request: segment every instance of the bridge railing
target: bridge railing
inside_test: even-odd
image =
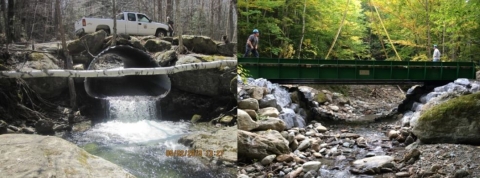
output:
[[[441,81],[454,80],[458,78],[464,78],[475,79],[476,65],[472,62],[434,62],[400,61],[372,61],[350,60],[323,60],[301,59],[281,59],[259,58],[238,58],[238,62],[246,69],[249,70],[249,74],[255,78],[262,78],[278,80],[311,80],[368,81],[386,81],[390,80],[397,81]]]

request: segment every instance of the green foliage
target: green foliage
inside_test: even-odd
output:
[[[330,59],[343,59],[350,60],[354,59],[371,60],[398,60],[397,53],[402,60],[423,61],[432,61],[433,44],[438,44],[442,57],[442,61],[469,61],[480,55],[480,22],[479,18],[480,12],[476,9],[480,6],[480,1],[464,1],[438,0],[416,1],[400,0],[384,1],[362,0],[351,0],[348,5],[346,0],[327,0],[323,1],[313,0],[244,0],[237,3],[239,13],[237,26],[239,37],[238,51],[244,51],[246,40],[254,28],[260,29],[260,37],[259,52],[261,57],[282,58],[296,58],[300,52],[300,58],[315,59],[323,59],[331,47],[342,20],[343,14],[347,8],[347,14],[339,36],[330,54]],[[305,16],[305,33],[302,33],[303,16]],[[305,14],[303,14],[303,8],[306,1],[306,8]],[[378,10],[381,19],[379,19],[374,7]],[[303,35],[303,41],[300,50],[299,46]]]
[[[249,71],[247,69],[243,68],[241,64],[238,64],[237,67],[237,75],[240,76],[241,79],[244,84],[245,84],[248,77],[250,77]]]

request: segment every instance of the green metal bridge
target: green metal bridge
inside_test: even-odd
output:
[[[312,83],[335,84],[382,84],[425,83],[447,83],[459,78],[475,79],[476,75],[476,64],[473,62],[424,62],[402,61],[373,61],[351,60],[328,60],[306,59],[282,59],[260,58],[238,58],[238,63],[248,70],[252,78],[264,78],[276,83]]]

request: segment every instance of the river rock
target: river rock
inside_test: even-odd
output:
[[[52,77],[54,78],[46,77],[40,78],[26,78],[24,79],[31,89],[32,89],[38,94],[44,98],[53,98],[59,96],[63,91],[67,89],[67,78],[59,77]],[[17,66],[22,72],[26,72],[34,70],[53,69],[62,69],[55,63],[59,63],[52,55],[44,53],[39,53],[33,52],[28,55],[29,60],[24,63],[18,64]]]
[[[224,70],[229,67],[220,69],[218,68],[213,69],[195,70],[181,72],[169,75],[172,83],[172,88],[176,88],[190,93],[207,96],[232,96],[231,85],[231,80],[236,77],[236,70],[230,69],[228,71]],[[176,65],[182,64],[202,62],[200,60],[194,57],[190,57],[184,56],[185,57],[180,57],[176,63]]]
[[[259,124],[252,120],[248,113],[240,109],[238,109],[237,112],[237,119],[238,129],[242,130],[249,131],[256,129],[259,125]]]
[[[320,170],[321,162],[317,161],[310,161],[308,162],[307,162],[302,165],[303,171],[304,172],[314,171],[318,171],[319,168]]]
[[[194,63],[198,63],[202,62],[201,60],[193,56],[187,55],[183,55],[185,56],[179,56],[177,62],[174,64],[177,65],[187,64]]]
[[[23,134],[8,134],[4,135],[0,135],[0,139],[3,144],[0,148],[1,153],[0,160],[2,164],[0,168],[0,177],[88,177],[114,177],[133,178],[135,177],[120,167],[104,159],[88,153],[72,143],[57,137],[53,136],[27,135]]]
[[[310,147],[311,143],[309,138],[307,137],[306,139],[301,142],[300,143],[297,149],[300,151],[302,151]]]
[[[286,129],[286,124],[281,119],[272,117],[267,117],[267,119],[257,121],[258,127],[257,126],[256,130],[267,130],[271,129],[272,130],[276,130],[280,132]]]
[[[283,155],[279,155],[276,157],[276,161],[279,162],[290,162],[294,160],[293,155],[291,154],[281,154]]]
[[[162,111],[162,115],[163,119],[175,120],[179,120],[181,118],[191,118],[195,114],[201,115],[205,119],[218,117],[220,114],[224,113],[232,108],[237,106],[236,99],[233,97],[228,95],[222,96],[212,96],[196,94],[178,89],[172,87],[170,93],[164,98],[160,100],[160,104],[157,104],[157,110]],[[180,113],[178,108],[189,108],[187,109],[183,109]]]
[[[279,112],[276,108],[272,107],[266,107],[268,108],[264,108],[260,109],[258,113],[260,114],[258,115],[273,117],[279,117]]]
[[[211,133],[202,132],[198,133],[193,133],[189,135],[182,137],[178,142],[190,147],[194,149],[207,150],[224,150],[223,155],[219,159],[224,161],[235,162],[237,161],[237,134],[238,129],[235,127],[226,127]],[[207,154],[203,154],[204,158],[210,159]]]
[[[38,121],[37,121],[35,125],[35,129],[38,134],[45,135],[51,135],[55,133],[54,128],[53,130],[54,123],[50,120],[46,120],[42,119]]]
[[[259,100],[259,107],[262,108],[272,107],[276,107],[277,103],[276,102],[275,96],[272,94],[268,94],[263,97],[263,98]]]
[[[466,95],[455,98],[433,107],[427,111],[424,112],[418,120],[416,125],[412,131],[423,143],[457,143],[476,144],[480,144],[480,134],[478,134],[480,129],[480,118],[470,112],[480,110],[480,106],[477,101],[480,100],[480,93],[473,93],[475,94]]]
[[[353,164],[355,170],[351,170],[352,172],[359,173],[368,173],[372,174],[379,173],[382,168],[390,167],[393,166],[392,163],[394,159],[393,157],[389,156],[373,156],[375,157],[370,157],[354,161]]]
[[[391,140],[392,140],[398,137],[400,133],[400,132],[395,130],[391,130],[387,133],[387,137]]]
[[[237,43],[231,43],[231,42],[227,44],[224,43],[220,44],[217,45],[218,54],[226,56],[231,56],[233,57],[237,50],[236,49]]]
[[[144,47],[139,39],[135,37],[130,37],[130,42],[131,46],[133,46],[135,48],[139,49],[143,51],[147,51],[145,47]]]
[[[171,49],[172,45],[170,42],[158,39],[150,39],[149,41],[148,39],[144,45],[144,46],[149,52],[153,52],[153,53],[162,51],[169,50]]]
[[[105,42],[103,42],[107,35],[105,31],[101,30],[94,33],[88,34],[67,44],[67,48],[70,54],[77,54],[85,50],[86,49],[84,44],[84,40],[85,42],[88,47],[91,54],[95,55],[102,51],[104,43]]]
[[[4,134],[7,133],[8,129],[8,125],[5,121],[1,120],[0,121],[0,134]]]
[[[155,53],[154,58],[156,62],[158,62],[159,65],[163,67],[171,66],[175,65],[176,61],[178,60],[178,56],[175,50],[170,50],[163,52],[159,52]]]
[[[182,35],[183,45],[189,50],[195,53],[208,54],[215,54],[218,52],[217,49],[217,43],[210,38],[211,37],[204,36],[184,35]],[[172,43],[174,45],[178,45],[178,37],[174,37]]]
[[[264,90],[263,87],[254,87],[250,89],[249,93],[251,94],[251,98],[257,99],[258,100],[262,99],[264,94]]]
[[[325,127],[326,126],[320,125],[316,127],[316,130],[321,133],[324,133],[329,130]]]
[[[255,159],[260,160],[269,155],[275,154],[276,155],[286,154],[290,153],[288,145],[288,141],[284,138],[283,138],[279,132],[274,130],[266,131],[262,131],[254,133],[249,132],[241,130],[238,130],[238,156],[242,158],[249,159]]]
[[[256,114],[255,110],[249,109],[242,109],[246,112],[247,112],[250,117],[254,120],[258,119],[257,118],[257,112]]]
[[[335,105],[329,105],[329,108],[334,111],[338,111],[339,109],[339,107]]]
[[[267,165],[271,164],[276,157],[276,155],[270,155],[268,156],[267,156],[261,160],[261,164],[266,166]]]
[[[248,98],[243,100],[242,100],[238,102],[238,108],[241,109],[245,109],[258,110],[259,108],[258,100],[257,100],[253,98]]]

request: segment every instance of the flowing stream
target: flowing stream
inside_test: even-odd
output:
[[[114,98],[108,98],[109,106],[108,110],[109,116],[109,121],[98,124],[85,132],[73,133],[68,139],[92,154],[101,157],[122,167],[134,175],[140,178],[179,178],[202,177],[224,177],[222,171],[206,164],[196,157],[172,157],[166,155],[167,150],[187,150],[188,148],[176,142],[182,136],[188,133],[190,125],[189,122],[180,122],[162,121],[159,113],[156,109],[156,99],[144,97],[116,97]]]

